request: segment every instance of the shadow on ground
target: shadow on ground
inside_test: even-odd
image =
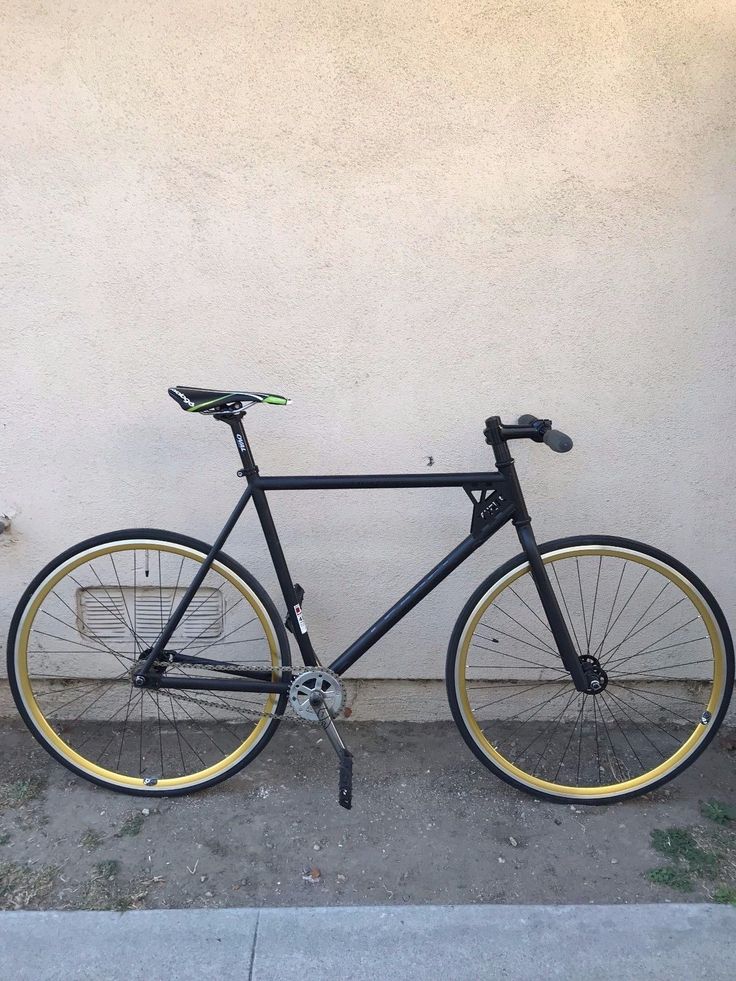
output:
[[[736,744],[730,735],[721,736],[689,770],[670,785],[645,797],[612,806],[581,808],[536,801],[495,779],[473,759],[452,724],[354,724],[344,728],[355,757],[354,809],[348,812],[337,806],[337,759],[319,732],[284,724],[262,755],[242,773],[215,788],[191,797],[157,800],[112,794],[76,778],[46,755],[22,727],[6,723],[1,727],[3,758],[0,767],[0,908],[109,909],[304,905],[642,902],[676,900],[736,899],[736,819],[728,817],[736,801]],[[707,810],[714,798],[727,812]]]

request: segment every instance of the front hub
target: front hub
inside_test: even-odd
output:
[[[608,676],[606,672],[602,667],[599,660],[591,654],[581,655],[579,659],[588,683],[587,692],[594,695],[603,693],[608,683]]]

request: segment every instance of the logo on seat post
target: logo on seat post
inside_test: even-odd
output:
[[[246,446],[243,437],[240,433],[237,433],[235,437],[237,446],[242,453],[246,453]]]

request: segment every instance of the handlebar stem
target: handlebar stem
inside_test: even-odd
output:
[[[501,422],[499,415],[487,418],[484,433],[487,443],[495,448],[510,440],[527,438],[537,442],[543,442],[545,433],[552,427],[551,420],[544,420],[540,419],[529,425],[507,425]]]

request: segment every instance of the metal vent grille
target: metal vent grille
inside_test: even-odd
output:
[[[107,642],[127,643],[131,641],[131,624],[141,641],[147,645],[153,644],[184,593],[184,588],[128,587],[115,585],[85,588],[78,590],[78,621],[80,633],[91,638],[98,638]],[[224,599],[220,590],[202,588],[198,592],[173,635],[170,646],[193,640],[214,641],[224,633]]]

